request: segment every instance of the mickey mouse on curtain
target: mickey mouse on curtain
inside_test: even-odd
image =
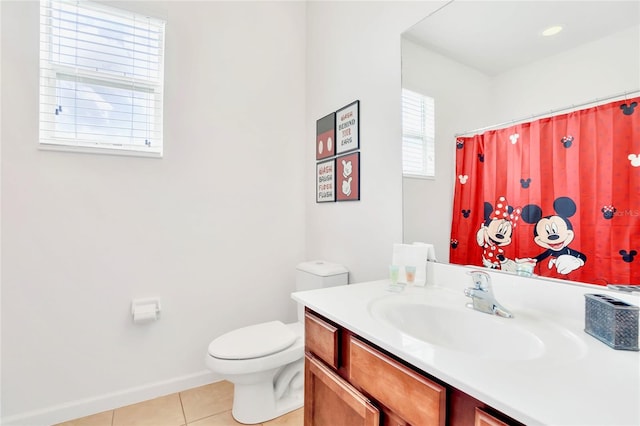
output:
[[[568,247],[576,236],[569,218],[576,213],[576,205],[570,197],[559,197],[552,203],[556,214],[543,217],[541,208],[534,204],[526,205],[522,210],[522,218],[525,223],[534,224],[534,243],[546,250],[533,258],[538,263],[550,257],[548,264],[548,269],[555,267],[559,274],[566,275],[583,266],[587,259],[584,254]]]

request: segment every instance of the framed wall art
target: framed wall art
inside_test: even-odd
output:
[[[324,159],[335,155],[335,112],[333,112],[316,121],[316,160]]]
[[[327,161],[318,162],[316,165],[316,203],[335,202],[335,166],[336,162],[335,158]]]
[[[347,152],[359,149],[359,100],[357,100],[336,111],[335,116],[335,140],[335,151],[337,155]]]
[[[356,152],[347,155],[336,157],[336,181],[335,188],[336,196],[336,201],[345,201],[360,200],[360,152]]]

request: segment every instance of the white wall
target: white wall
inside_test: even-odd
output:
[[[351,281],[363,281],[385,277],[392,252],[392,244],[402,241],[401,115],[400,33],[445,2],[318,2],[308,3],[307,52],[307,141],[305,163],[313,165],[315,161],[313,144],[316,120],[356,99],[360,100],[361,201],[315,204],[315,192],[309,191],[306,195],[307,255],[311,258],[323,258],[342,263],[349,268]],[[315,170],[312,166],[307,170],[305,182],[313,182]]]
[[[436,180],[403,179],[403,199],[404,241],[424,241],[435,243],[438,259],[448,261],[451,224],[451,202],[453,198],[455,162],[454,134],[532,116],[552,110],[591,101],[627,91],[640,88],[640,27],[633,27],[558,55],[489,78],[467,67],[403,40],[403,84],[419,88],[426,94],[433,93],[436,98]]]
[[[294,266],[305,258],[305,195],[313,186],[303,163],[306,148],[305,81],[305,3],[299,2],[167,2],[143,4],[167,18],[165,114],[165,157],[154,159],[38,151],[38,2],[1,2],[2,116],[1,200],[2,212],[2,424],[48,424],[214,380],[204,364],[207,345],[213,338],[233,328],[271,319],[294,320],[295,306],[289,295],[294,288]],[[147,326],[132,325],[129,309],[132,297],[161,296],[163,307],[161,320]]]

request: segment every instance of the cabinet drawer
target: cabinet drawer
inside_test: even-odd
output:
[[[444,426],[446,411],[446,391],[444,387],[429,380],[361,341],[351,336],[349,340],[349,366],[350,382],[379,402],[410,424],[422,426]]]
[[[305,312],[305,340],[306,350],[311,352],[330,366],[337,370],[338,367],[338,358],[339,350],[338,346],[339,336],[339,329],[313,314],[309,312]]]
[[[475,421],[474,426],[509,426],[508,424],[500,420],[477,407],[476,406],[475,413]]]

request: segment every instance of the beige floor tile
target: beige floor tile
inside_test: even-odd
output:
[[[218,382],[181,392],[180,395],[187,423],[188,423],[226,411],[231,410],[233,401],[233,384],[227,381]]]
[[[304,422],[304,409],[300,408],[275,419],[263,423],[264,426],[303,426]]]
[[[53,426],[111,426],[113,418],[113,410],[108,411],[81,418],[66,422],[55,425]]]
[[[178,393],[135,404],[114,410],[113,426],[180,426],[186,423],[184,417],[179,395]]]
[[[231,411],[227,411],[208,417],[188,424],[188,426],[229,426],[244,425],[236,421],[232,416]],[[255,426],[261,426],[259,424]]]

